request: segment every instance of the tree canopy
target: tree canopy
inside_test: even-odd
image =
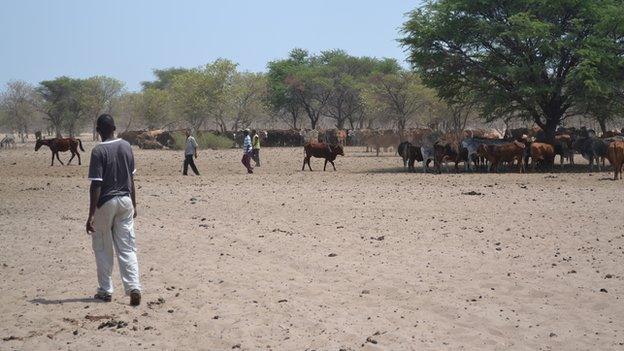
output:
[[[512,1],[478,0],[437,0],[413,11],[404,25],[401,43],[409,50],[409,61],[421,76],[425,84],[435,89],[440,97],[451,103],[466,103],[479,105],[485,120],[493,120],[513,113],[533,121],[543,129],[548,137],[552,137],[557,126],[567,117],[577,113],[594,112],[602,105],[587,103],[598,99],[611,100],[621,92],[624,61],[624,2],[617,0],[517,0]]]

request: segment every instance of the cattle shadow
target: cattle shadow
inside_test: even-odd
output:
[[[460,164],[459,169],[456,173],[453,165],[449,165],[450,171],[447,172],[445,165],[441,167],[441,174],[471,175],[474,174],[479,175],[486,174],[541,174],[545,175],[554,174],[586,174],[591,176],[596,175],[604,176],[597,180],[612,180],[612,178],[604,177],[613,172],[613,167],[607,164],[598,172],[595,166],[593,171],[589,172],[589,165],[585,164],[576,164],[574,165],[566,164],[562,167],[556,164],[554,168],[541,169],[538,167],[534,170],[529,167],[524,173],[519,172],[517,166],[511,168],[507,167],[503,167],[497,172],[489,172],[487,167],[481,165],[478,169],[465,170],[464,166]],[[416,166],[412,172],[401,166],[395,167],[377,168],[360,171],[359,173],[388,174],[438,174],[433,166],[430,166],[427,172],[424,172],[423,166]]]
[[[69,303],[104,303],[104,301],[96,299],[92,297],[85,297],[81,298],[77,298],[55,299],[38,298],[34,299],[28,301],[33,304],[51,305]]]

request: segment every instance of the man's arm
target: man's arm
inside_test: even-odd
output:
[[[86,230],[88,234],[95,232],[93,225],[93,221],[94,215],[101,192],[101,188],[102,182],[93,180],[91,183],[90,188],[90,197],[89,212],[87,221],[86,226]]]
[[[135,192],[135,186],[134,177],[132,176],[131,180],[132,184],[131,191],[131,198],[134,210],[133,218],[136,218],[137,216],[137,208]]]

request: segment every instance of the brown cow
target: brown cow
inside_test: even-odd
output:
[[[522,173],[526,170],[522,161],[526,146],[522,142],[514,141],[510,143],[499,145],[491,145],[483,144],[479,146],[477,153],[479,156],[484,157],[490,162],[489,172],[495,171],[498,172],[498,168],[501,162],[507,162],[513,165],[514,161],[517,160],[519,167],[519,172]]]
[[[462,162],[466,163],[468,159],[468,150],[459,144],[447,143],[448,144],[435,143],[434,146],[434,164],[437,172],[441,174],[441,164],[444,162],[446,166],[447,172],[449,172],[448,163],[446,162],[450,161],[455,163],[455,172],[458,173],[459,172],[458,163]]]
[[[330,162],[336,172],[334,161],[338,155],[344,156],[344,152],[342,146],[338,145],[333,145],[322,143],[307,143],[304,147],[304,158],[303,162],[302,171],[304,171],[306,162],[311,172],[310,159],[311,157],[320,158],[324,158],[325,160],[323,172],[324,170],[325,172],[327,163]]]
[[[613,167],[614,171],[614,180],[617,180],[619,174],[619,179],[622,179],[622,174],[624,166],[624,141],[614,141],[609,144],[607,151],[607,158]]]
[[[51,166],[53,166],[55,155],[59,162],[63,165],[63,163],[59,157],[59,152],[63,152],[70,151],[72,155],[68,162],[68,166],[76,155],[78,158],[79,165],[81,165],[81,160],[80,155],[78,152],[78,146],[81,151],[85,151],[83,147],[80,139],[70,138],[55,138],[53,139],[40,139],[36,141],[35,151],[37,151],[44,145],[48,146],[52,153],[52,159]]]
[[[550,165],[551,170],[554,164],[555,153],[555,149],[553,145],[545,143],[537,142],[532,142],[529,147],[529,151],[527,155],[525,155],[525,162],[528,166],[528,157],[531,157],[531,167],[534,171],[537,164],[544,168]]]

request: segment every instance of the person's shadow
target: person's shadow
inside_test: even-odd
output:
[[[50,305],[56,304],[73,303],[103,303],[103,301],[93,298],[84,298],[76,298],[58,299],[54,299],[38,298],[28,301],[33,304],[37,304]]]

